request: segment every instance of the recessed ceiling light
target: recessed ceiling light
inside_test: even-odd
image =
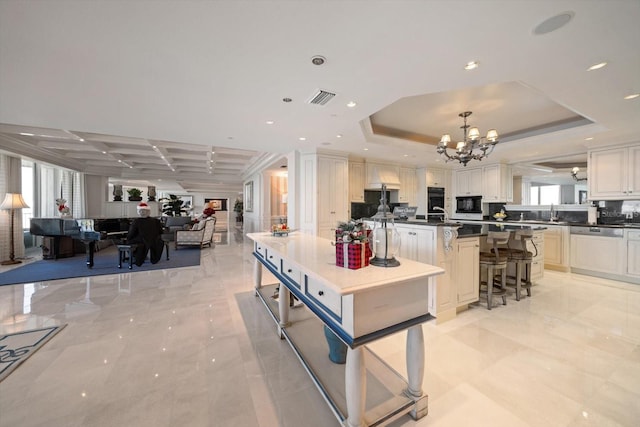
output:
[[[106,151],[102,151],[102,154],[107,154],[107,152]]]
[[[20,135],[27,136],[34,136],[36,135],[32,133],[28,133],[23,132],[19,133]]]
[[[472,70],[478,68],[479,64],[477,61],[471,61],[466,64],[464,68],[466,70]]]
[[[306,141],[306,137],[299,137],[299,140],[302,141]]]
[[[587,141],[593,140],[593,137],[588,137],[584,139]]]
[[[561,28],[571,21],[575,13],[571,11],[567,11],[547,19],[535,27],[532,31],[534,35],[541,35],[549,33],[557,30]]]
[[[634,99],[640,97],[640,94],[638,93],[634,93],[636,94],[631,94],[624,97],[625,100],[629,100]]]
[[[352,101],[351,101],[346,104],[348,108],[354,108],[357,104],[356,102]]]
[[[118,160],[119,163],[122,163],[122,160]]]
[[[364,151],[368,151],[369,149],[368,148],[364,148]]]
[[[342,134],[337,134],[336,137],[338,138],[342,138]]]
[[[607,62],[603,62],[590,66],[587,70],[587,71],[591,71],[603,68],[604,67],[607,65]]]
[[[316,55],[311,58],[312,65],[313,64],[318,66],[322,65],[326,62],[326,58],[320,55]]]
[[[264,122],[269,125],[273,125],[275,122],[272,120],[267,120],[269,121]]]
[[[403,157],[408,157],[408,154],[404,154]]]

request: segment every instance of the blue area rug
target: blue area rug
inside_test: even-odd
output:
[[[67,325],[62,325],[25,331],[4,335],[0,335],[0,381],[7,377],[15,369],[65,327]]]
[[[36,282],[70,278],[145,271],[195,266],[200,265],[201,248],[195,247],[180,248],[179,250],[170,249],[170,259],[166,261],[166,255],[164,251],[160,261],[154,265],[149,262],[148,258],[142,266],[138,267],[134,264],[132,270],[128,270],[128,264],[118,268],[118,251],[114,245],[94,253],[94,267],[89,269],[86,264],[86,257],[81,254],[68,258],[62,258],[55,260],[40,260],[8,271],[0,274],[0,285],[6,285]]]

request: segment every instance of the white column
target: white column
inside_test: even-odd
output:
[[[258,291],[262,286],[261,281],[262,283],[262,265],[258,260],[257,258],[254,258],[254,263],[253,274],[254,278],[255,294],[257,296]]]
[[[428,413],[427,396],[423,394],[422,385],[424,376],[425,364],[425,356],[424,339],[422,325],[418,324],[408,329],[406,347],[406,357],[408,381],[407,395],[416,401],[415,409],[411,411],[411,416],[415,419],[420,419]]]
[[[281,283],[279,285],[279,293],[278,302],[279,314],[280,320],[278,326],[278,333],[281,338],[283,338],[282,330],[289,325],[289,312],[290,292],[288,288]]]
[[[345,384],[347,411],[348,417],[345,424],[349,427],[364,427],[364,416],[366,397],[366,373],[363,347],[360,346],[353,349],[349,347],[347,354],[345,373]]]

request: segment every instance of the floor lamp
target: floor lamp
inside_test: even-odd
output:
[[[1,262],[2,265],[9,265],[21,263],[19,260],[15,260],[14,241],[14,222],[15,210],[29,207],[25,202],[21,194],[17,193],[6,193],[5,199],[0,206],[0,209],[10,210],[11,219],[10,236],[10,259],[6,261]]]

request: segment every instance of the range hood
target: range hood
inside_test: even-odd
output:
[[[365,185],[365,189],[370,190],[380,190],[382,185],[385,184],[388,190],[400,190],[400,182],[398,168],[393,166],[380,164],[367,164],[366,166],[366,175],[367,179]]]

